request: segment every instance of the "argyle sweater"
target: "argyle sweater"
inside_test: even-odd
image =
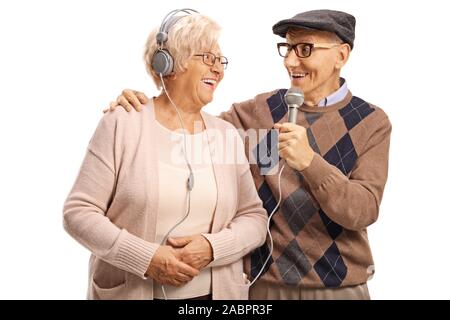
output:
[[[384,187],[387,179],[389,146],[391,125],[387,115],[379,108],[364,101],[348,92],[347,96],[339,103],[325,107],[311,107],[303,105],[298,113],[297,124],[306,128],[309,142],[315,154],[311,165],[301,173],[286,165],[281,177],[282,200],[279,208],[273,216],[270,228],[274,243],[274,249],[270,259],[258,281],[309,288],[328,288],[362,284],[374,273],[374,264],[369,244],[366,228],[377,220]],[[251,171],[260,197],[269,215],[275,207],[279,199],[278,174],[281,165],[286,162],[279,158],[277,144],[273,142],[272,135],[278,135],[278,131],[261,132],[253,144],[249,138],[244,138],[247,157],[252,158]],[[221,114],[221,118],[230,122],[239,129],[271,129],[275,123],[287,122],[287,107],[282,99],[286,91],[282,89],[267,93],[261,94],[250,100],[234,104],[229,111]],[[269,241],[267,237],[267,243],[246,257],[246,272],[254,278],[260,270],[269,253]],[[264,145],[266,152],[259,152]]]

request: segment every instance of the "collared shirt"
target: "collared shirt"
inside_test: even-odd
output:
[[[320,101],[318,105],[320,107],[326,107],[326,106],[335,104],[343,100],[346,96],[349,90],[348,89],[346,80],[344,78],[340,78],[340,88],[331,94]]]

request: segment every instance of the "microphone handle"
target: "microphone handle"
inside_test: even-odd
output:
[[[298,107],[293,105],[290,105],[288,111],[288,122],[295,124],[297,123],[297,119]]]

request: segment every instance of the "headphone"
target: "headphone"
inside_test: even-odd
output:
[[[168,39],[168,33],[171,27],[180,19],[186,16],[195,13],[199,13],[195,10],[187,8],[185,9],[180,9],[174,10],[168,13],[162,22],[159,31],[156,36],[156,39],[158,47],[157,51],[153,55],[151,64],[154,71],[160,78],[163,89],[176,112],[182,128],[183,129],[184,143],[183,147],[185,160],[189,171],[189,176],[186,183],[187,189],[187,199],[186,212],[181,220],[176,223],[166,234],[160,244],[164,245],[169,236],[172,232],[175,229],[186,220],[190,213],[191,201],[191,193],[194,187],[194,176],[192,168],[187,155],[186,135],[182,117],[176,105],[171,98],[165,86],[163,77],[173,73],[174,62],[173,58],[167,49],[164,49],[164,45]],[[164,285],[160,285],[165,299],[167,300]],[[184,11],[185,15],[177,15],[177,14]]]
[[[158,44],[158,50],[154,54],[152,58],[151,66],[155,73],[162,77],[166,76],[172,73],[174,68],[174,60],[173,58],[167,49],[164,49],[164,46],[168,39],[168,33],[171,27],[180,19],[186,16],[195,13],[199,12],[193,9],[186,8],[184,9],[177,9],[170,12],[166,15],[161,24],[159,31],[156,36],[157,46]],[[185,15],[176,15],[181,12],[187,13]]]

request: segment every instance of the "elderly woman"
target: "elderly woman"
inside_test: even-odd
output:
[[[245,157],[243,144],[233,126],[202,111],[203,107],[212,101],[214,92],[223,77],[227,61],[221,54],[218,42],[219,27],[214,21],[197,13],[184,16],[171,25],[164,47],[174,58],[174,71],[163,78],[156,74],[151,63],[158,48],[156,30],[150,34],[146,45],[145,56],[146,67],[158,87],[165,86],[158,97],[153,98],[140,112],[128,112],[120,108],[104,115],[91,140],[77,179],[65,203],[64,210],[64,227],[69,234],[92,252],[89,267],[88,299],[248,299],[248,283],[243,272],[243,256],[265,242],[267,217],[257,193]],[[186,136],[178,130],[182,128],[186,129]],[[230,162],[230,151],[236,153]]]

